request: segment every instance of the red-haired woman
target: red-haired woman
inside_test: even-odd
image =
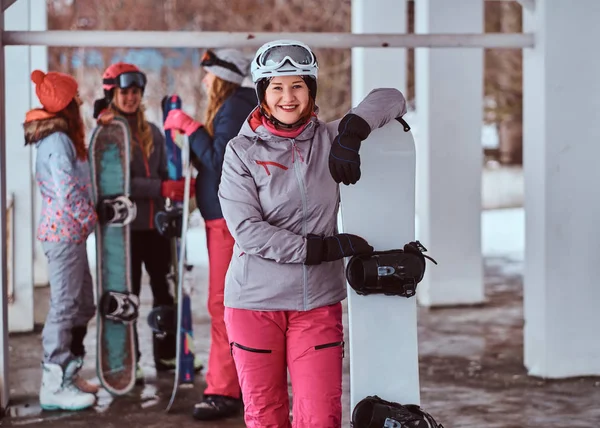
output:
[[[37,239],[41,241],[48,263],[51,297],[49,310],[42,334],[43,352],[43,372],[40,393],[40,404],[43,409],[79,410],[93,406],[98,387],[88,383],[78,376],[85,355],[83,343],[88,323],[95,313],[93,290],[86,249],[86,239],[94,229],[97,219],[90,193],[90,175],[85,144],[84,128],[80,112],[81,101],[78,94],[78,85],[75,79],[68,75],[55,72],[45,73],[36,69],[31,76],[37,96],[43,107],[28,112],[24,124],[25,144],[36,146],[36,179],[42,198],[42,208],[37,230]]]

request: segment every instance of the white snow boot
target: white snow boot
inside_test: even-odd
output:
[[[82,392],[72,381],[81,367],[80,361],[76,360],[71,360],[63,372],[63,370],[60,365],[48,363],[42,364],[43,371],[40,392],[40,404],[42,409],[47,410],[64,410],[75,411],[85,409],[94,405],[96,399],[94,394]]]

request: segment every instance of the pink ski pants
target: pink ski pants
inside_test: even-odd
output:
[[[235,365],[231,353],[224,320],[224,295],[225,277],[233,252],[234,240],[229,231],[224,219],[205,220],[209,261],[209,278],[208,309],[211,319],[211,342],[208,365],[206,376],[207,387],[204,392],[205,395],[221,395],[233,398],[240,398],[240,388]]]
[[[259,311],[225,308],[225,320],[232,353],[240,380],[245,408],[245,424],[249,428],[341,428],[342,361],[344,352],[342,317],[342,307],[340,303],[307,311]],[[287,370],[289,370],[293,399],[293,424],[289,419],[289,406]]]

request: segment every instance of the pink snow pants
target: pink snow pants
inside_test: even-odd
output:
[[[245,424],[249,428],[341,428],[341,411],[343,340],[342,307],[340,303],[303,312],[297,311],[259,311],[225,308],[225,320],[232,353],[240,380],[245,408]],[[289,370],[292,387],[293,403],[293,424],[290,424],[287,370]]]
[[[240,398],[240,388],[235,365],[231,353],[224,320],[224,291],[226,274],[233,252],[234,240],[228,229],[224,219],[205,220],[209,261],[209,278],[208,309],[211,319],[211,343],[209,355],[208,368],[206,376],[207,387],[204,392],[205,395],[221,395],[237,399]]]

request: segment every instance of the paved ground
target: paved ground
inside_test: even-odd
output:
[[[488,303],[480,307],[419,310],[420,369],[423,406],[448,428],[600,428],[600,378],[586,378],[557,381],[546,381],[526,376],[522,359],[522,319],[521,263],[508,260],[487,258],[486,263],[486,288]],[[146,386],[137,388],[128,398],[112,399],[107,393],[101,393],[95,409],[74,414],[42,412],[37,402],[40,374],[39,364],[41,352],[39,333],[10,337],[11,390],[12,404],[1,425],[58,428],[86,427],[91,428],[151,427],[158,428],[197,426],[207,427],[244,427],[242,417],[215,424],[195,422],[190,415],[192,406],[198,399],[204,386],[203,377],[199,377],[195,389],[183,390],[172,414],[165,415],[163,411],[172,385],[172,377],[163,375],[157,378],[153,369],[147,343],[142,361],[147,375]],[[194,273],[197,286],[194,301],[196,347],[205,359],[209,343],[204,288],[207,276],[196,267]],[[89,377],[94,378],[94,337],[86,339],[91,354],[84,370]],[[344,397],[344,427],[348,427],[348,362],[346,357]],[[141,298],[145,304],[143,318],[147,312],[149,300],[148,286]],[[142,337],[150,337],[145,325],[142,329]]]

